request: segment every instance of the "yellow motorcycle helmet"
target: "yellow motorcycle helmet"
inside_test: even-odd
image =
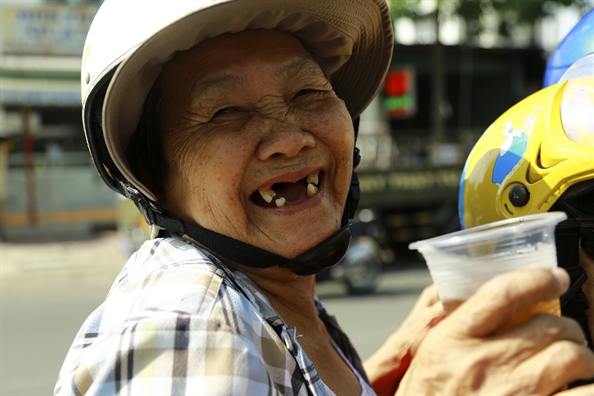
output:
[[[594,52],[581,58],[572,65],[557,84],[543,89],[521,101],[501,115],[484,133],[475,145],[468,157],[461,177],[459,195],[459,215],[462,228],[468,228],[499,220],[549,211],[559,198],[571,188],[594,188]]]

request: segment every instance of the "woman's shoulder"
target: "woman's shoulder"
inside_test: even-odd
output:
[[[100,307],[91,314],[77,335],[63,367],[58,388],[71,386],[71,379],[80,375],[81,367],[91,368],[105,372],[100,375],[96,373],[90,374],[95,378],[82,381],[91,382],[106,391],[115,384],[97,382],[97,378],[103,376],[107,378],[120,369],[118,365],[110,365],[115,356],[142,356],[142,359],[167,368],[173,367],[176,359],[168,360],[179,351],[194,364],[212,363],[214,353],[208,345],[217,345],[217,356],[224,357],[235,356],[237,348],[249,352],[240,366],[253,366],[262,365],[262,345],[277,344],[276,348],[267,348],[267,356],[276,353],[275,360],[282,360],[287,367],[294,369],[294,364],[284,350],[282,342],[263,318],[258,308],[238,289],[237,284],[228,279],[228,275],[203,252],[176,239],[163,239],[147,242],[132,258]],[[238,365],[231,361],[230,368]],[[135,379],[140,373],[133,373]]]
[[[226,279],[224,271],[211,259],[207,253],[179,238],[157,238],[144,243],[138,251],[131,256],[113,284],[103,305],[104,311],[114,317],[114,322],[119,323],[132,317],[152,316],[165,313],[181,313],[206,318],[211,316],[215,305],[230,294],[236,294],[232,284]],[[121,311],[128,317],[123,317],[117,313]]]
[[[176,267],[191,266],[198,264],[204,264],[214,266],[212,260],[206,252],[178,237],[170,237],[168,238],[158,238],[145,241],[137,251],[133,253],[123,269],[129,272],[134,271],[141,271],[145,273],[157,270]]]
[[[265,304],[260,301],[264,298],[250,288],[249,281],[239,273],[231,271],[206,252],[178,238],[160,238],[146,242],[130,259],[112,286],[104,302],[89,318],[85,324],[89,333],[102,334],[116,328],[142,322],[155,321],[162,323],[173,323],[181,317],[188,318],[194,323],[203,322],[221,329],[230,329],[241,334],[261,333],[262,329],[252,329],[259,322],[261,327],[268,317]]]

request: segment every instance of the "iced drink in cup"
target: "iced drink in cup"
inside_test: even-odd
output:
[[[555,241],[555,225],[568,217],[562,212],[548,212],[504,220],[412,243],[408,248],[420,251],[424,257],[446,313],[450,312],[470,296],[485,282],[497,275],[530,266],[540,266],[557,267]],[[499,331],[504,331],[539,312],[545,312],[560,315],[559,299],[540,303],[520,313]]]

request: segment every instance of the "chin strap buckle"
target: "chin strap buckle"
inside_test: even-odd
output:
[[[182,235],[185,233],[186,225],[181,220],[167,212],[154,202],[149,199],[132,185],[128,183],[122,183],[127,198],[133,201],[147,222],[151,229],[151,236],[159,234],[158,233],[157,227],[172,232]]]
[[[137,189],[132,185],[128,183],[122,183],[127,198],[133,201],[143,216],[146,220],[149,226],[156,224],[156,214],[163,214],[162,209],[153,203],[149,200]]]

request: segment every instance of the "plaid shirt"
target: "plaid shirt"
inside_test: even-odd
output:
[[[146,395],[150,394],[179,395],[194,394],[263,395],[324,395],[331,394],[297,341],[295,329],[286,325],[254,283],[246,276],[223,265],[214,257],[178,238],[148,240],[130,259],[114,283],[104,303],[91,314],[77,335],[67,355],[55,388],[56,395],[98,395]],[[363,394],[374,393],[368,385],[361,362],[350,342],[317,299],[318,316],[324,321],[335,344],[362,380]]]

